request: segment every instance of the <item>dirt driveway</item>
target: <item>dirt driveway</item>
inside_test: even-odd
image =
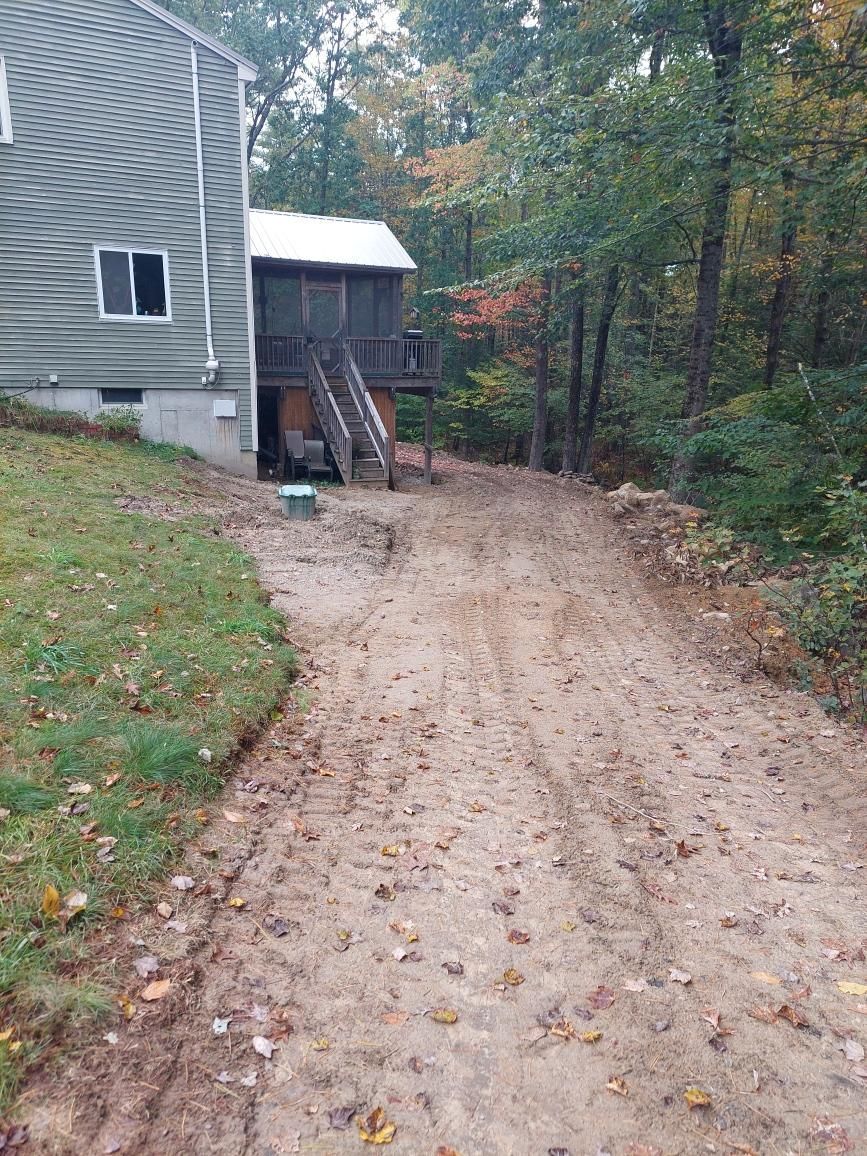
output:
[[[139,930],[140,944],[174,962],[175,992],[119,1030],[119,1041],[87,1050],[33,1117],[33,1142],[40,1152],[212,1154],[346,1153],[366,1151],[358,1121],[381,1107],[367,1134],[407,1154],[624,1156],[867,1152],[867,982],[865,905],[867,814],[863,748],[803,696],[727,672],[694,643],[694,609],[678,617],[640,576],[600,503],[559,483],[511,471],[463,468],[431,490],[328,496],[322,520],[305,528],[238,512],[271,498],[253,484],[236,484],[228,531],[259,556],[264,577],[308,652],[307,684],[316,694],[309,718],[281,721],[248,758],[189,860],[189,876],[211,886],[195,900],[166,889],[189,933],[171,936],[156,915]]]

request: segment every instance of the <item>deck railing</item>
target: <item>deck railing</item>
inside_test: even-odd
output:
[[[441,370],[441,344],[440,340],[420,339],[351,337],[348,342],[351,353],[362,373],[373,376],[399,376],[439,377]]]
[[[255,338],[257,368],[262,372],[280,374],[304,373],[307,366],[304,337],[298,336],[289,336],[265,334],[257,334]]]
[[[313,349],[309,347],[307,374],[309,391],[318,417],[320,421],[344,482],[348,485],[352,475],[352,440],[333,394],[329,386],[321,365]]]
[[[437,339],[352,337],[348,339],[348,345],[357,366],[363,376],[409,378],[417,377],[440,378],[442,369],[441,342]],[[304,375],[307,367],[306,350],[307,343],[303,337],[266,334],[256,334],[256,359],[259,373],[278,375]]]

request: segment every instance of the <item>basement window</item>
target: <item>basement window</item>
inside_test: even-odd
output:
[[[0,143],[7,144],[13,144],[13,133],[8,88],[5,57],[0,54]]]
[[[95,259],[100,316],[105,319],[166,322],[171,320],[171,310],[167,252],[162,250],[124,249],[105,247],[95,247]]]
[[[142,389],[124,388],[105,388],[100,390],[100,397],[101,407],[124,406],[144,406]]]

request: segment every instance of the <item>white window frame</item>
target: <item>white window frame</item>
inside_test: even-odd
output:
[[[137,246],[130,246],[105,243],[94,245],[94,264],[97,287],[99,315],[102,320],[155,324],[166,324],[172,322],[169,255],[167,249],[155,249]],[[105,310],[100,259],[100,254],[104,251],[126,253],[128,257],[131,298],[134,310],[136,298],[133,265],[133,254],[153,255],[162,257],[166,304],[166,316],[139,315],[135,313],[129,314],[109,314]]]
[[[5,56],[0,53],[0,144],[13,144],[14,139],[5,60]]]

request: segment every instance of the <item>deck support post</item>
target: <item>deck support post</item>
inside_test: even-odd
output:
[[[430,485],[432,476],[433,429],[433,404],[434,394],[431,389],[427,394],[426,403],[424,445],[424,484]]]

